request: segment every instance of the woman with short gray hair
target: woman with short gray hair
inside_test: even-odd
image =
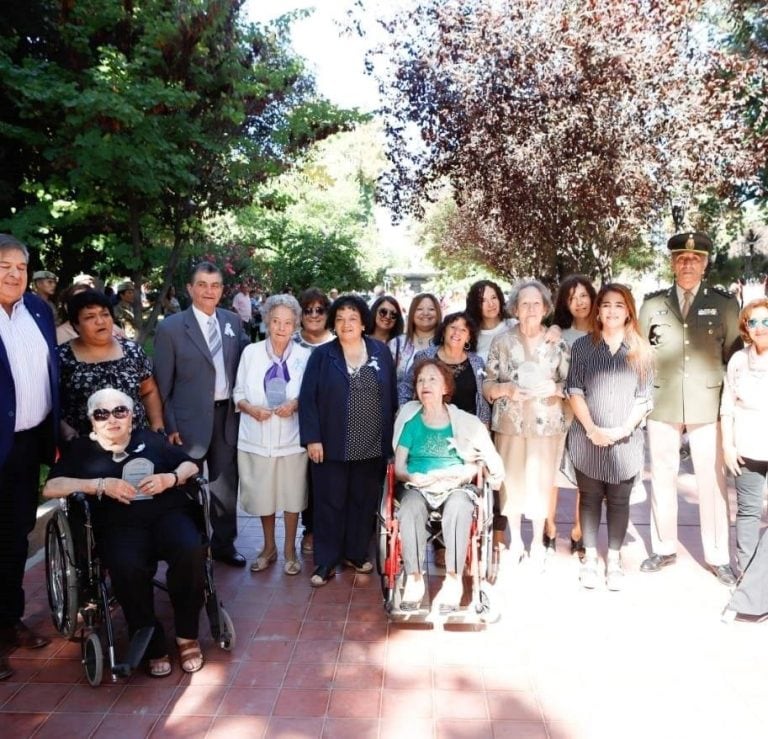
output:
[[[251,572],[263,571],[276,561],[275,519],[277,510],[283,510],[285,530],[283,570],[288,575],[299,574],[301,567],[295,544],[299,513],[305,508],[307,500],[307,454],[299,442],[298,396],[310,351],[294,342],[292,338],[300,323],[301,311],[298,301],[289,294],[271,295],[265,302],[262,313],[267,329],[267,339],[248,346],[242,353],[232,398],[240,412],[240,425],[238,439],[238,462],[241,504],[248,513],[260,516],[264,534],[264,546],[251,565]]]

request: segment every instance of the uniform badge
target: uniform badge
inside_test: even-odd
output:
[[[669,313],[668,309],[662,309],[654,312],[653,316],[660,315],[665,315]]]
[[[697,311],[697,315],[702,316],[713,316],[718,315],[718,308],[702,308]]]
[[[693,237],[693,234],[689,234],[684,246],[686,250],[694,250],[696,246],[695,241]]]

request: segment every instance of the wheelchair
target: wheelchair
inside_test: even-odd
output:
[[[493,493],[484,475],[484,467],[480,466],[474,482],[477,492],[473,497],[474,509],[464,571],[464,597],[460,608],[441,615],[446,622],[473,624],[485,624],[497,622],[501,614],[493,605],[494,594],[488,578],[492,566],[493,546]],[[396,515],[398,506],[394,466],[391,462],[387,468],[385,481],[377,518],[377,565],[380,576],[385,611],[390,622],[430,623],[435,621],[429,597],[430,588],[425,586],[424,600],[416,610],[401,609],[402,596],[406,575],[403,566],[399,522]],[[428,546],[436,540],[442,542],[441,516],[439,511],[431,511],[428,520]],[[431,574],[427,568],[426,578],[428,586]],[[469,585],[469,602],[465,603]]]
[[[154,627],[141,628],[131,640],[126,657],[123,661],[116,660],[115,639],[111,611],[116,602],[110,593],[107,571],[100,560],[95,543],[89,497],[82,493],[74,493],[61,501],[61,508],[56,511],[46,526],[45,555],[47,592],[53,623],[58,632],[67,639],[79,638],[81,642],[82,662],[88,683],[95,687],[101,684],[104,670],[104,653],[102,638],[106,641],[109,671],[113,682],[122,677],[127,677],[138,666],[153,635]],[[206,553],[204,567],[204,602],[212,637],[220,648],[229,651],[235,647],[236,635],[232,620],[217,596],[213,574],[213,562],[210,549],[211,536],[207,480],[200,475],[188,483],[196,489],[190,498],[199,504],[198,522],[205,537]],[[165,584],[155,579],[154,584],[164,590]]]

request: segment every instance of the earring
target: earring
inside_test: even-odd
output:
[[[89,433],[89,436],[90,440],[95,441],[97,440],[97,436],[94,430]]]
[[[470,346],[469,342],[466,342],[463,348],[464,348],[465,351],[469,351],[470,350]]]

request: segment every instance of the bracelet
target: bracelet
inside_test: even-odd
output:
[[[172,487],[174,487],[178,486],[179,482],[179,478],[178,474],[176,470],[174,470],[170,472],[174,477],[175,479],[173,484]]]
[[[106,484],[104,478],[100,478],[97,480],[96,493],[97,501],[101,501],[103,495],[105,491]]]

